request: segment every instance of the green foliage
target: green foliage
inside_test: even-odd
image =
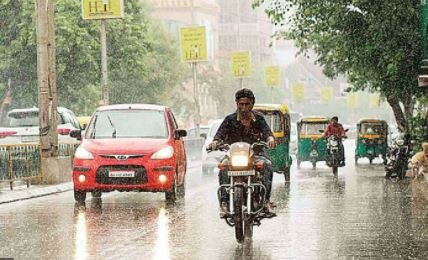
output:
[[[420,34],[421,13],[419,0],[409,0],[404,5],[402,0],[379,1],[359,0],[327,0],[323,1],[313,0],[262,0],[254,2],[254,6],[263,6],[271,20],[279,29],[277,36],[294,40],[302,53],[313,49],[317,55],[317,63],[322,66],[325,74],[332,78],[344,73],[352,85],[354,91],[365,89],[379,92],[384,96],[394,95],[401,103],[406,104],[411,98],[424,96],[422,90],[417,87],[417,78],[419,70],[419,64],[422,52]],[[405,118],[396,118],[400,120]]]
[[[180,64],[178,53],[177,43],[168,37],[166,33],[155,24],[149,20],[144,8],[138,0],[126,0],[125,5],[125,19],[107,20],[107,40],[110,98],[110,103],[133,102],[143,102],[158,103],[160,96],[176,86],[181,80],[185,67]],[[101,97],[101,89],[100,84],[101,78],[100,21],[84,21],[81,16],[81,1],[69,0],[56,0],[55,5],[55,24],[56,66],[58,97],[59,104],[70,108],[78,114],[89,114],[96,108]],[[13,95],[13,107],[37,106],[37,67],[35,13],[34,1],[15,0],[0,2],[0,14],[3,18],[0,22],[0,82],[5,84],[10,77],[12,81]]]

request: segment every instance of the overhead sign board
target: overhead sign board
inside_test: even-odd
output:
[[[182,61],[186,62],[190,62],[207,61],[207,52],[206,35],[206,31],[204,26],[199,26],[195,27],[182,27],[180,30],[181,55]]]
[[[265,74],[265,84],[270,87],[279,87],[280,85],[280,70],[279,66],[266,66],[264,70]]]
[[[124,9],[123,0],[82,0],[82,15],[83,19],[89,19],[87,20],[96,19],[112,19],[123,18],[124,14]]]
[[[251,60],[250,51],[241,51],[237,52],[233,52],[231,55],[232,66],[232,75],[237,78],[250,77],[251,73]]]
[[[333,97],[333,88],[331,87],[324,87],[322,88],[321,89],[321,98],[320,98],[322,103],[324,104],[328,104],[332,101]]]
[[[297,83],[295,83],[292,87],[292,92],[293,100],[296,102],[300,102],[305,100],[305,89],[303,83],[299,82]]]

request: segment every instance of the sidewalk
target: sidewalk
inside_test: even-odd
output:
[[[68,191],[73,189],[73,182],[67,182],[59,184],[51,185],[31,185],[28,189],[25,184],[21,185],[14,186],[12,191],[10,190],[9,185],[5,183],[1,184],[0,189],[0,204],[12,202],[34,198],[53,194]]]
[[[52,185],[31,185],[29,188],[23,183],[17,182],[11,191],[8,183],[0,183],[0,204],[12,202],[45,196],[57,193],[73,190],[73,183],[69,182]],[[201,161],[200,160],[196,161],[189,161],[187,166],[189,170],[190,169],[201,167]]]

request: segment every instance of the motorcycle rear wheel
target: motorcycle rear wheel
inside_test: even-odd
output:
[[[244,200],[243,187],[235,187],[234,194],[234,216],[235,232],[235,236],[238,243],[243,243],[244,241],[244,223],[243,210]]]

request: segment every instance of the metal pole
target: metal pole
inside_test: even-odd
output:
[[[100,22],[100,27],[101,55],[102,75],[102,98],[104,106],[109,104],[109,98],[108,77],[107,56],[106,34],[106,21],[107,20],[103,19]]]
[[[199,137],[200,133],[200,122],[201,120],[200,115],[199,96],[197,84],[197,62],[192,62],[193,68],[193,73],[194,91],[194,98],[196,113],[196,136]]]

